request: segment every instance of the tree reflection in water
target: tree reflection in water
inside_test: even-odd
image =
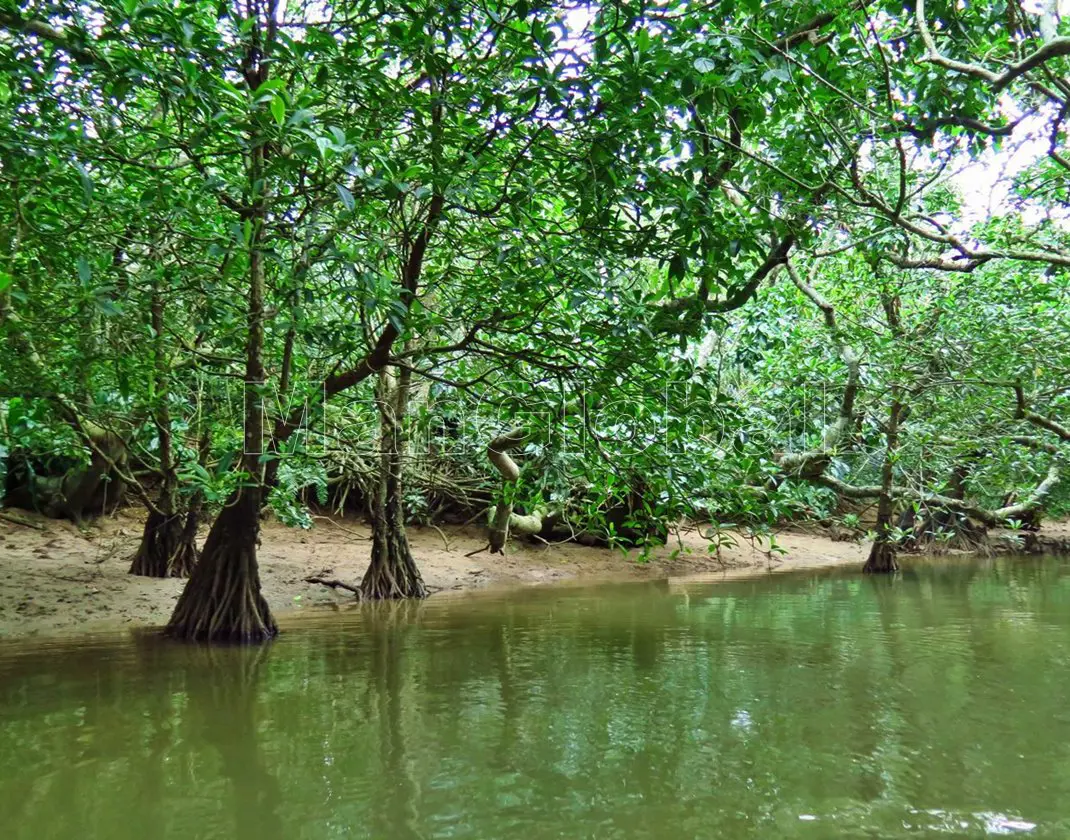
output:
[[[226,647],[189,645],[184,659],[189,716],[197,738],[217,750],[222,762],[222,771],[231,786],[234,837],[238,840],[281,840],[285,835],[279,818],[280,792],[278,781],[268,767],[260,742],[260,728],[258,718],[258,689],[265,662],[271,655],[272,645]]]

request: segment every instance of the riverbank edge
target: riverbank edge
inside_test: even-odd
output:
[[[720,534],[720,552],[713,551],[699,527],[686,527],[644,557],[640,552],[587,547],[572,543],[549,546],[514,542],[504,557],[477,551],[486,544],[482,528],[448,526],[410,529],[412,548],[434,599],[554,584],[593,586],[603,583],[664,580],[674,583],[727,581],[799,570],[842,567],[861,569],[869,546],[817,526],[796,526],[776,534],[776,548],[731,531]],[[82,532],[70,524],[23,511],[4,511],[21,522],[0,518],[0,639],[66,636],[109,630],[158,627],[165,624],[186,581],[129,576],[129,562],[141,535],[142,518],[130,510],[99,520]],[[272,521],[264,524],[260,551],[262,591],[285,627],[320,609],[343,609],[357,604],[351,593],[306,581],[310,576],[357,585],[367,563],[369,529],[358,520],[318,518],[312,531],[293,530]],[[1056,524],[1042,531],[1038,543],[1052,553],[1070,553],[1070,523]],[[992,546],[1014,552],[1014,545],[995,534]],[[953,556],[969,560],[970,554],[957,552]]]

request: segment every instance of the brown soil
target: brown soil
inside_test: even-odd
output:
[[[99,520],[82,532],[70,524],[11,509],[0,518],[0,638],[165,623],[184,584],[184,580],[141,578],[126,573],[142,531],[142,519],[131,510]],[[865,559],[865,547],[853,542],[833,541],[822,533],[784,532],[776,540],[788,553],[770,556],[737,534],[716,558],[698,530],[685,530],[642,563],[637,553],[567,544],[550,546],[511,542],[506,555],[470,554],[487,544],[481,528],[411,528],[410,542],[427,586],[435,593],[493,587],[543,584],[571,579],[643,579],[689,576],[717,579],[809,567],[853,565],[860,569]],[[369,530],[359,521],[318,519],[312,531],[292,530],[272,521],[264,526],[259,554],[263,591],[273,611],[285,618],[291,613],[353,603],[353,594],[303,581],[311,575],[359,585],[370,551]]]

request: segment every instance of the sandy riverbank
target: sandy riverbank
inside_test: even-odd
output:
[[[17,511],[10,514],[33,524],[33,528],[0,519],[0,637],[58,634],[106,627],[162,625],[168,618],[185,581],[139,578],[126,573],[141,532],[141,518],[132,509],[97,521],[82,533],[71,524]],[[866,548],[856,543],[834,541],[822,534],[791,530],[776,537],[788,554],[770,556],[740,537],[717,558],[708,554],[707,543],[697,531],[685,532],[654,552],[648,563],[636,562],[636,554],[571,544],[544,546],[513,542],[505,557],[482,553],[465,556],[486,544],[480,528],[411,528],[409,539],[427,585],[437,593],[500,586],[536,585],[571,579],[649,579],[685,575],[737,577],[775,570],[863,564]],[[357,521],[318,519],[312,531],[292,530],[272,521],[264,525],[260,555],[263,590],[273,610],[280,614],[354,602],[352,594],[303,581],[313,575],[357,584],[365,569],[369,548],[367,527]]]

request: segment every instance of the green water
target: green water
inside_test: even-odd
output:
[[[892,580],[810,573],[719,585],[642,584],[534,591],[327,614],[292,625],[276,643],[263,649],[204,649],[168,644],[152,635],[0,644],[0,838],[256,838],[768,838],[980,837],[993,834],[1070,838],[1070,567],[1059,562],[999,561],[989,564],[921,568]]]

